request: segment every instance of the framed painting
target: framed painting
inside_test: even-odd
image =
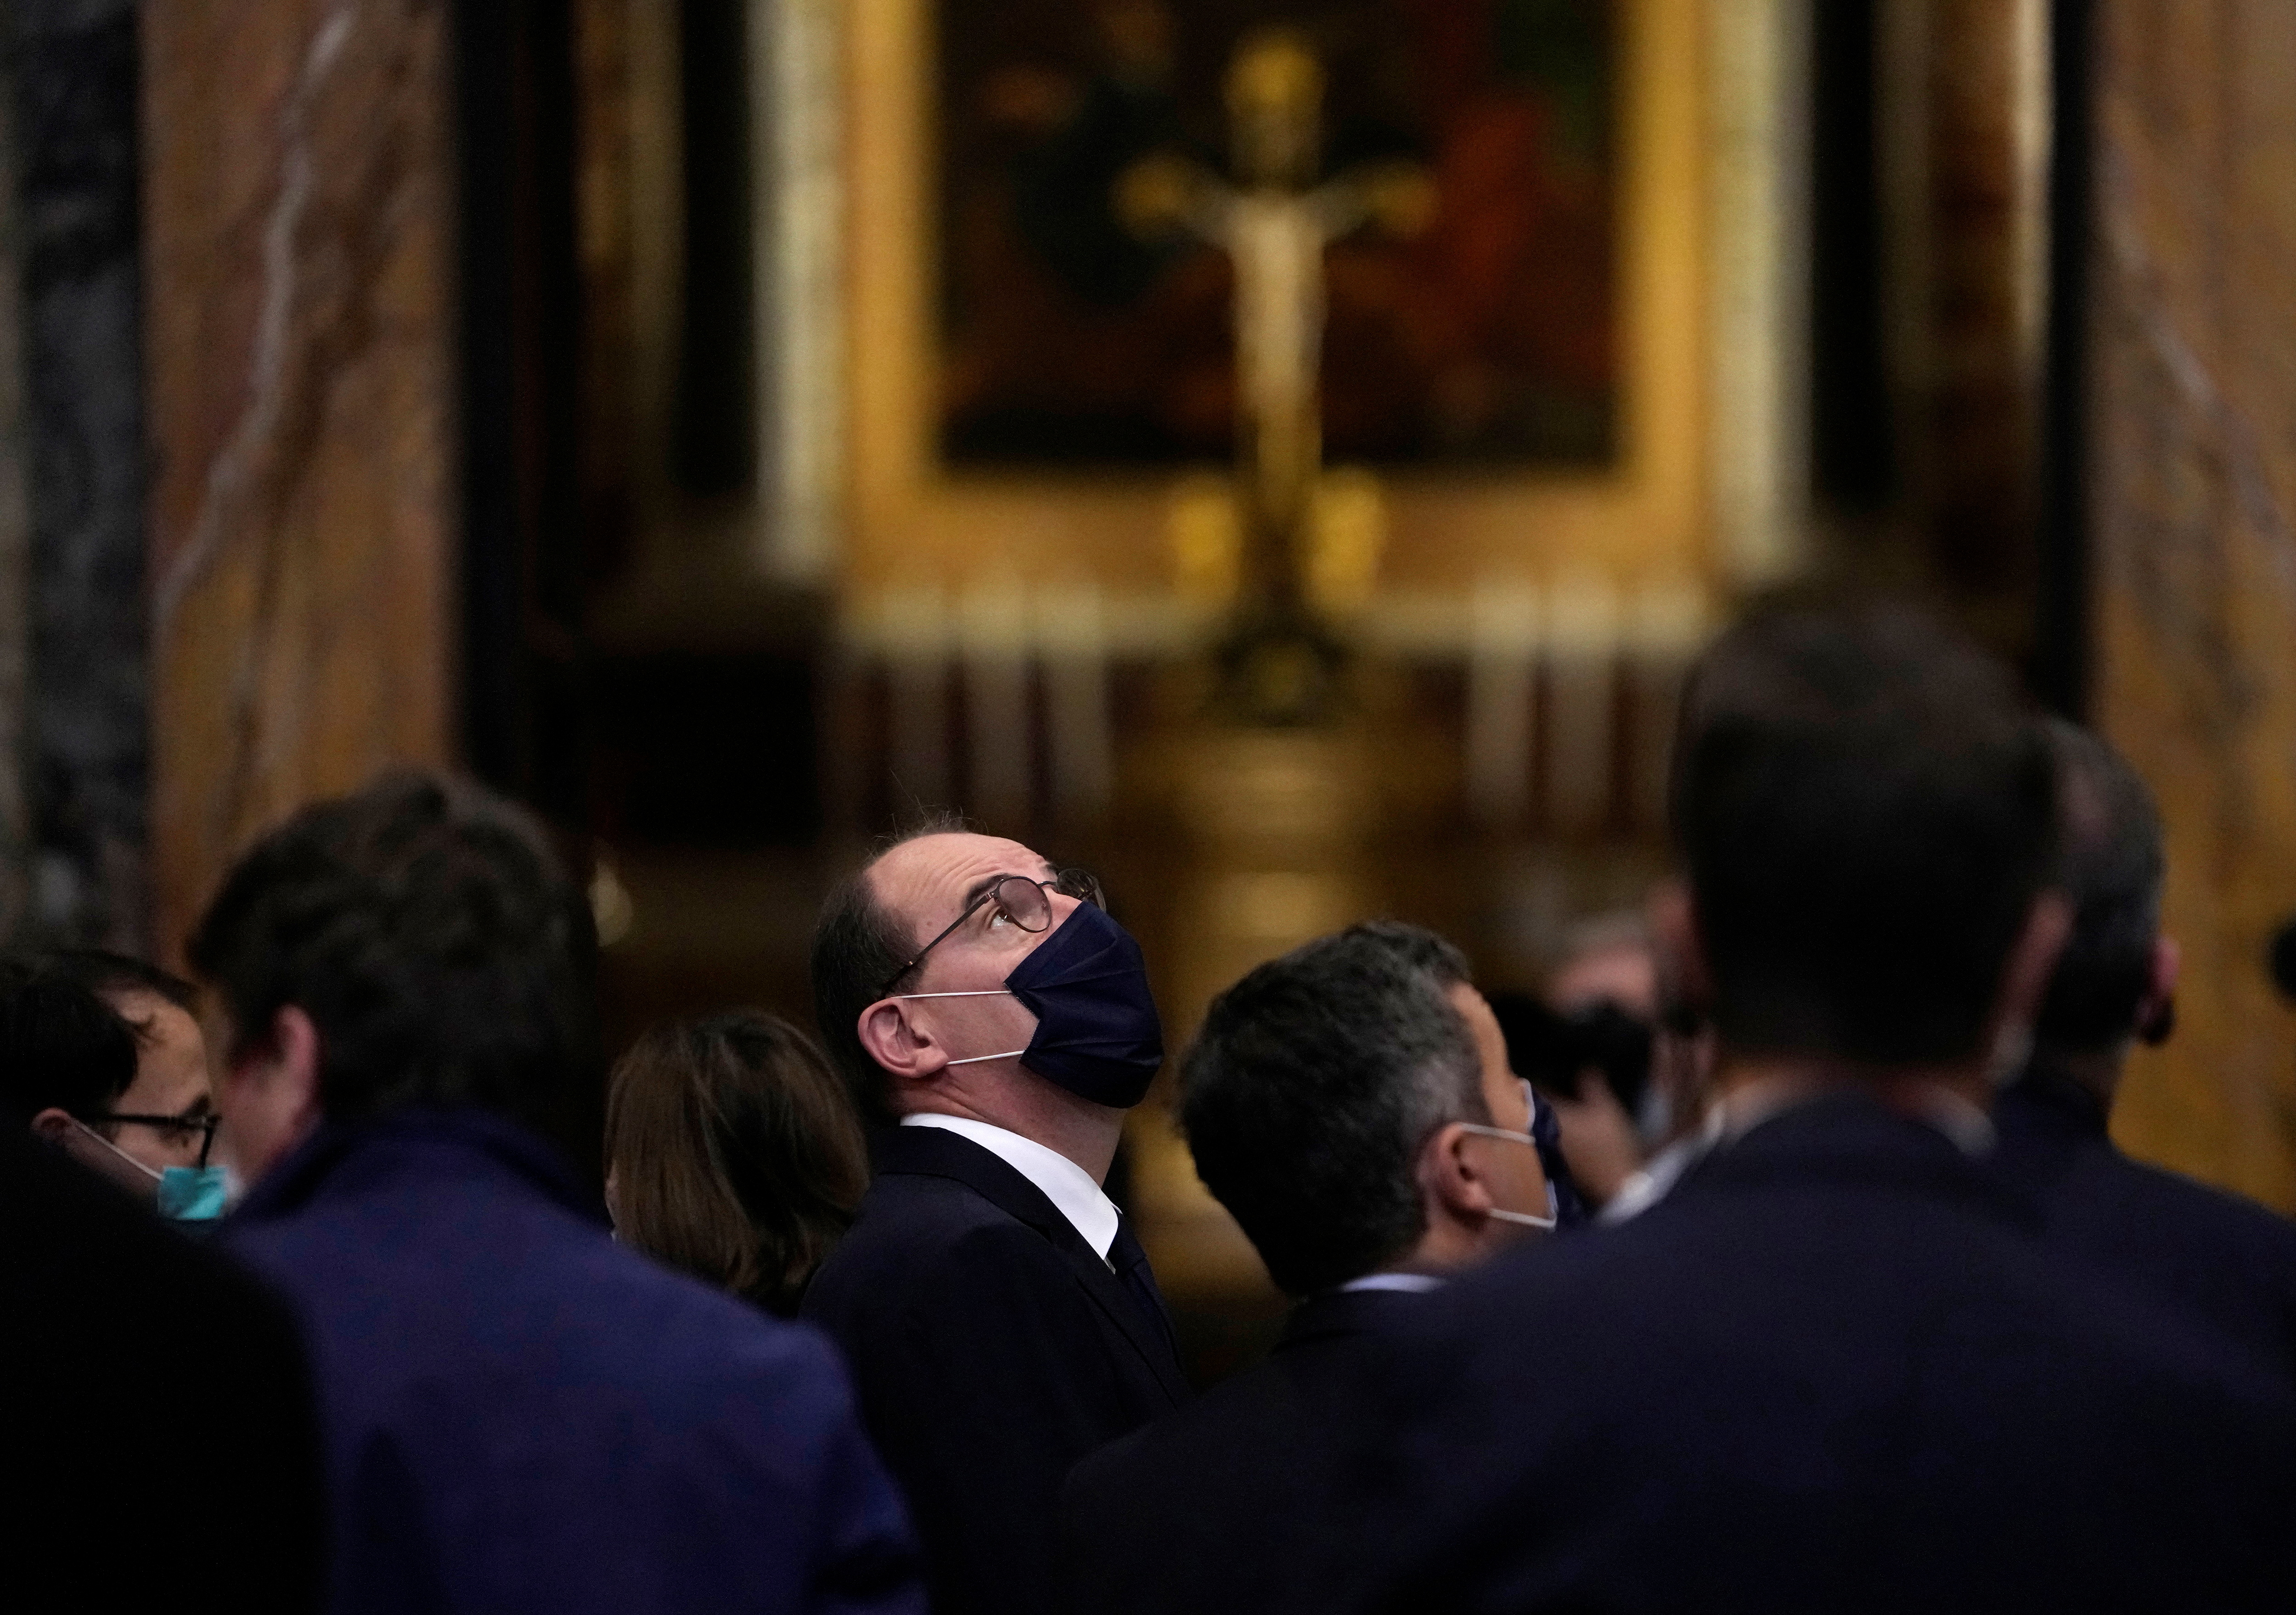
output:
[[[1175,512],[1226,464],[1234,417],[1227,262],[1212,248],[1133,234],[1111,198],[1132,165],[1163,153],[1218,168],[1226,137],[1221,76],[1240,37],[1278,18],[1309,37],[1324,64],[1323,169],[1406,162],[1432,183],[1432,213],[1408,236],[1362,230],[1326,252],[1322,423],[1327,464],[1364,468],[1379,485],[1381,618],[1445,638],[1464,630],[1466,598],[1495,575],[1603,571],[1630,594],[1644,578],[1718,585],[1790,564],[1799,481],[1798,0],[1341,0],[1278,6],[1258,0],[854,0],[835,9],[837,95],[803,100],[785,80],[779,117],[835,120],[786,149],[833,153],[833,184],[783,184],[782,241],[836,243],[812,259],[820,299],[782,314],[819,368],[778,374],[783,406],[834,436],[837,569],[849,602],[925,582],[956,591],[983,576],[1090,585],[1153,616],[1173,594]],[[780,0],[779,12],[829,28],[814,0]]]
[[[1193,235],[1146,234],[1127,225],[1119,200],[1128,175],[1160,158],[1220,171],[1230,143],[1225,86],[1236,48],[1262,28],[1294,22],[1322,67],[1319,169],[1324,178],[1407,167],[1426,186],[1428,215],[1406,234],[1360,225],[1325,248],[1322,439],[1333,462],[1405,467],[1607,465],[1614,440],[1613,56],[1608,0],[1345,1],[1310,10],[1219,0],[943,0],[934,8],[939,455],[949,468],[1179,464],[1220,459],[1234,437],[1234,278],[1226,254]]]

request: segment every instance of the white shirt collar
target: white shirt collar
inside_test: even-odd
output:
[[[903,1116],[900,1126],[937,1127],[960,1135],[1000,1158],[1042,1192],[1092,1249],[1106,1261],[1119,1226],[1121,1214],[1088,1172],[1059,1152],[1014,1132],[974,1119],[939,1113],[921,1112]]]
[[[1435,1275],[1406,1272],[1383,1272],[1362,1275],[1340,1286],[1341,1292],[1376,1291],[1380,1291],[1412,1293],[1423,1293],[1439,1288],[1444,1281]]]
[[[1992,1120],[1982,1108],[1949,1089],[1932,1086],[1918,1096],[1917,1109],[1912,1119],[1928,1125],[1952,1143],[1966,1156],[1980,1159],[1993,1149],[1996,1135]],[[1734,1144],[1754,1127],[1775,1115],[1825,1096],[1823,1093],[1785,1097],[1773,1095],[1734,1105],[1726,1098],[1710,1110],[1702,1132],[1710,1144]]]
[[[1716,1111],[1702,1132],[1686,1136],[1661,1149],[1640,1169],[1629,1176],[1610,1200],[1597,1211],[1595,1221],[1605,1226],[1614,1226],[1631,1220],[1667,1196],[1693,1164],[1712,1150],[1720,1134],[1712,1124],[1719,1111]]]

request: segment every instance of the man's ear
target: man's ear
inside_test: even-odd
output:
[[[864,1009],[857,1023],[857,1033],[863,1047],[878,1065],[898,1080],[927,1081],[945,1070],[948,1062],[947,1051],[938,1044],[929,1030],[919,1026],[901,1002],[885,998]]]
[[[217,1139],[226,1159],[250,1184],[264,1176],[277,1162],[319,1127],[325,1118],[321,1092],[322,1038],[311,1017],[299,1006],[288,1005],[278,1009],[259,1036],[225,1039],[217,1046],[215,1097],[225,1125]]]
[[[304,1010],[290,1004],[276,1011],[266,1036],[261,1042],[246,1046],[233,1063],[236,1069],[247,1072],[269,1091],[275,1114],[316,1124],[322,1113],[319,1091],[321,1040],[316,1025]]]
[[[1703,1014],[1711,1007],[1713,982],[1699,932],[1694,902],[1685,881],[1671,877],[1652,889],[1644,906],[1658,963],[1661,1003],[1668,1010],[1683,1009]]]
[[[2010,1028],[2031,1029],[2070,930],[2072,908],[2064,893],[2048,889],[2038,896],[2005,964],[1994,1018],[1995,1044]]]
[[[1431,1221],[1438,1215],[1474,1226],[1486,1223],[1495,1202],[1488,1185],[1476,1169],[1464,1144],[1469,1135],[1462,1123],[1452,1122],[1436,1130],[1421,1150],[1415,1176],[1427,1200]]]
[[[34,1115],[30,1121],[30,1129],[36,1136],[53,1145],[62,1145],[75,1126],[74,1119],[62,1108],[51,1106]]]
[[[2181,948],[2174,939],[2164,934],[2155,938],[2144,996],[2140,1001],[2135,1029],[2137,1038],[2148,1045],[2157,1046],[2166,1042],[2175,1027],[2175,992],[2181,971]]]

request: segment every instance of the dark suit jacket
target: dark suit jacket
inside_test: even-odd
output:
[[[804,1316],[825,1326],[849,1354],[869,1428],[908,1498],[925,1545],[935,1607],[940,1615],[1031,1615],[1053,1607],[1057,1497],[1069,1469],[1090,1451],[1181,1405],[1186,1387],[1162,1328],[1141,1311],[1118,1277],[1040,1191],[993,1153],[951,1132],[922,1127],[889,1129],[879,1140],[875,1177],[852,1227],[818,1272],[804,1302]]]
[[[80,1167],[31,1140],[14,1121],[0,1133],[0,1440],[12,1496],[0,1516],[3,1600],[14,1609],[152,1611],[201,1588],[232,1609],[257,1615],[301,1615],[318,1607],[324,1529],[319,1439],[308,1371],[289,1310],[234,1264],[191,1241]]]
[[[2254,1203],[2125,1157],[2108,1137],[2106,1110],[2087,1090],[2061,1076],[2036,1070],[2005,1091],[1995,1108],[1998,1145],[1991,1160],[2003,1177],[2039,1201],[2050,1241],[2107,1262],[2292,1370],[2296,1370],[2296,1224]]]
[[[1225,1381],[1189,1406],[1095,1454],[1073,1470],[1063,1494],[1062,1520],[1069,1607],[1078,1615],[1156,1615],[1160,1612],[1265,1611],[1275,1606],[1324,1520],[1333,1425],[1324,1408],[1358,1378],[1374,1343],[1373,1321],[1420,1302],[1420,1295],[1375,1291],[1323,1293],[1298,1306],[1268,1359]]]
[[[1349,1464],[1349,1497],[1307,1608],[1411,1611],[1991,1611],[2296,1608],[2296,1395],[2247,1355],[2087,1263],[2064,1261],[2040,1242],[2032,1213],[1938,1134],[1858,1096],[1836,1096],[1779,1113],[1702,1161],[1665,1201],[1626,1226],[1544,1242],[1462,1280],[1415,1309],[1382,1380],[1387,1406]]]
[[[336,1611],[608,1612],[922,1611],[915,1553],[897,1496],[865,1441],[843,1371],[828,1342],[614,1243],[554,1153],[515,1126],[477,1111],[405,1111],[360,1127],[327,1127],[265,1177],[223,1234],[292,1299],[314,1349],[334,1487]]]

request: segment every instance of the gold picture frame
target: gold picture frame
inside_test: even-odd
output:
[[[1620,447],[1613,465],[1594,471],[1396,472],[1380,478],[1383,562],[1371,611],[1442,641],[1464,635],[1468,599],[1494,576],[1603,576],[1628,594],[1653,585],[1723,589],[1792,570],[1801,554],[1801,209],[1807,0],[1619,0]],[[811,354],[814,369],[782,362],[773,370],[786,432],[816,446],[796,468],[821,481],[779,501],[806,510],[804,562],[835,576],[856,617],[885,594],[923,586],[959,593],[986,576],[1098,589],[1115,616],[1175,621],[1174,514],[1197,480],[1135,472],[1075,475],[953,472],[938,463],[930,419],[934,394],[931,8],[926,0],[768,0],[766,58],[775,64],[775,224],[783,359]],[[795,94],[790,63],[836,64],[835,94]]]

